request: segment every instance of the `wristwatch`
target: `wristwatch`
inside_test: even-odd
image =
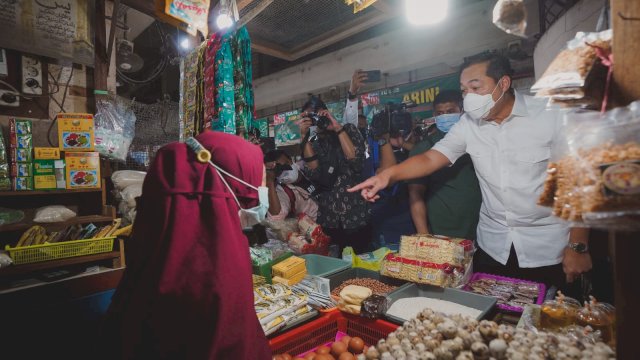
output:
[[[377,142],[379,147],[381,147],[389,143],[388,142],[386,139],[379,139]]]
[[[568,247],[577,253],[582,254],[587,253],[589,249],[587,244],[580,242],[570,242],[568,245]]]

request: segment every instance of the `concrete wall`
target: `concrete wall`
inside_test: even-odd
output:
[[[388,74],[385,82],[376,86],[378,88],[426,79],[454,72],[461,63],[464,57],[486,50],[504,48],[509,42],[519,40],[514,36],[508,35],[494,26],[491,21],[494,0],[483,0],[468,6],[449,16],[443,23],[430,27],[407,27],[312,60],[305,63],[259,79],[254,80],[256,108],[262,110],[284,104],[300,103],[307,98],[307,94],[323,92],[334,86],[345,86],[355,68],[370,69],[379,69]]]
[[[598,19],[604,5],[605,1],[601,0],[582,0],[569,10],[551,26],[541,38],[536,46],[534,53],[534,63],[536,78],[539,78],[546,69],[550,63],[565,46],[567,41],[575,37],[576,31],[591,32],[595,31]]]

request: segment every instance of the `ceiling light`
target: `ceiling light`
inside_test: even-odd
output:
[[[231,27],[234,23],[233,19],[230,12],[226,7],[227,6],[222,6],[216,19],[216,24],[219,29],[225,29]]]
[[[449,0],[405,0],[406,11],[406,15],[409,22],[414,25],[424,25],[435,24],[442,21],[447,17]]]

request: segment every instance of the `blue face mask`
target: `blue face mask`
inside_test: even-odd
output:
[[[459,121],[461,114],[459,113],[453,113],[449,114],[444,114],[436,116],[435,119],[436,127],[441,131],[445,133],[449,132],[453,125]]]

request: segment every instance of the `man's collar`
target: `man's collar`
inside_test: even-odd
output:
[[[511,114],[513,116],[519,116],[523,117],[529,115],[527,108],[526,102],[524,96],[518,92],[514,89],[514,95],[515,99],[513,107]]]

